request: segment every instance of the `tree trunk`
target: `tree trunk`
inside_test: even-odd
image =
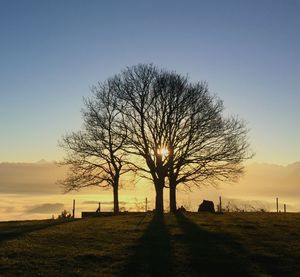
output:
[[[176,179],[174,171],[174,160],[173,151],[173,147],[170,146],[170,155],[169,160],[170,164],[169,173],[169,197],[170,211],[171,213],[175,213],[177,212],[176,195],[176,185],[177,187]]]
[[[176,185],[175,185],[171,183],[170,182],[169,194],[170,208],[170,212],[175,213],[177,211],[176,198]]]
[[[163,203],[163,189],[164,187],[163,182],[157,182],[159,183],[155,185],[156,193],[155,210],[156,213],[159,214],[163,214],[164,210]]]
[[[114,209],[114,213],[117,214],[119,213],[119,208],[118,193],[118,186],[115,185],[113,188],[113,193]]]

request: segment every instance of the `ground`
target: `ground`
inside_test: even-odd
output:
[[[0,222],[0,276],[300,276],[300,214],[247,213],[210,214],[186,213],[176,215],[167,214],[163,217],[156,217],[151,214],[127,215],[66,221],[51,220],[37,221]]]

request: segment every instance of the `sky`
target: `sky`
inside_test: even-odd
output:
[[[224,102],[226,113],[238,115],[247,122],[250,130],[249,138],[255,155],[253,161],[286,165],[300,160],[300,130],[299,126],[300,110],[299,74],[300,70],[300,2],[295,0],[223,1],[78,1],[32,1],[0,0],[0,162],[34,162],[43,159],[51,161],[62,159],[63,153],[57,146],[58,141],[67,131],[78,130],[81,126],[81,109],[83,105],[82,98],[90,96],[90,87],[98,82],[110,77],[126,67],[140,63],[151,63],[189,76],[192,81],[207,81],[212,94],[217,94]]]

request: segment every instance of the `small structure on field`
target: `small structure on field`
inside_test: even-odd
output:
[[[199,205],[198,212],[208,212],[215,213],[214,205],[213,201],[206,200],[202,200],[204,201]]]

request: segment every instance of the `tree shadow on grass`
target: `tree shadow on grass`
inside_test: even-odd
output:
[[[13,225],[3,230],[0,229],[0,243],[9,240],[15,239],[21,236],[31,233],[35,231],[46,229],[50,227],[67,223],[72,222],[77,220],[79,219],[72,219],[68,220],[56,220],[40,221],[36,221],[35,224],[17,225],[19,224]]]
[[[182,213],[178,213],[176,216],[178,224],[183,231],[182,241],[188,248],[190,254],[187,258],[191,269],[196,276],[257,276],[251,267],[251,263],[246,252],[241,245],[228,235],[211,232],[203,229],[198,225],[193,222]]]
[[[170,239],[168,231],[165,224],[163,215],[154,215],[153,219],[149,224],[142,237],[138,241],[137,245],[135,247],[133,257],[132,255],[120,276],[172,276],[171,257],[171,252]]]

